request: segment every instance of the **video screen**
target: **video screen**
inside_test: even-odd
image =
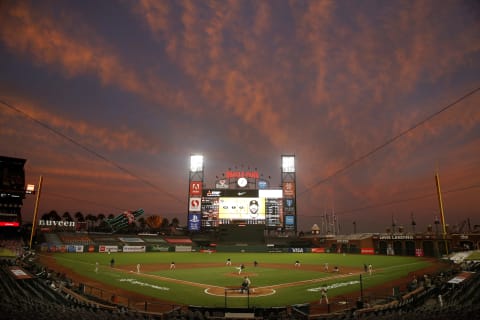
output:
[[[236,198],[228,197],[222,197],[219,201],[219,219],[244,220],[265,220],[265,198],[252,198],[234,197]]]
[[[209,189],[204,189],[202,193],[201,206],[201,220],[200,225],[202,229],[215,228],[222,224],[264,224],[268,227],[283,227],[284,223],[284,212],[283,193],[281,189],[261,190]],[[192,224],[192,227],[197,225]]]

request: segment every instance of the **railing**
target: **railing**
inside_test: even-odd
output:
[[[101,302],[108,302],[113,305],[121,306],[143,312],[154,313],[163,313],[172,311],[177,309],[180,307],[179,305],[163,303],[154,301],[140,300],[131,299],[131,298],[119,295],[111,291],[88,285],[84,284],[79,284],[79,291],[84,295],[93,299],[97,298]]]

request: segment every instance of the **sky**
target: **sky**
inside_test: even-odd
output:
[[[293,1],[274,0],[256,1],[112,1],[0,1],[0,155],[26,159],[26,183],[37,184],[43,178],[38,215],[51,211],[114,214],[143,207],[146,216],[157,215],[186,224],[190,154],[202,154],[205,159],[205,185],[214,185],[216,177],[231,168],[256,168],[275,185],[281,185],[281,155],[295,155],[298,231],[308,231],[314,223],[322,227],[324,214],[335,214],[341,233],[362,232],[384,232],[393,222],[411,231],[412,216],[421,232],[439,216],[439,205],[436,193],[435,172],[439,175],[446,223],[454,227],[469,219],[472,226],[480,223],[480,2],[472,0],[442,1]],[[29,194],[24,201],[23,220],[31,222],[36,197]]]

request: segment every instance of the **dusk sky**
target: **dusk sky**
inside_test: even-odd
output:
[[[294,154],[296,158],[298,230],[308,231],[314,223],[321,224],[323,213],[336,213],[342,233],[352,233],[355,220],[358,232],[382,232],[394,221],[410,231],[412,212],[420,232],[439,215],[434,175],[438,170],[443,194],[446,221],[451,227],[469,218],[473,224],[480,224],[480,2],[474,0],[442,1],[279,1],[151,1],[7,1],[0,1],[0,155],[26,159],[26,183],[37,184],[40,176],[44,179],[39,215],[50,211],[115,214],[143,207],[147,216],[177,217],[185,226],[188,207],[189,156],[200,152],[205,158],[205,183],[213,187],[216,177],[231,168],[254,168],[270,178],[273,186],[280,184],[280,155]],[[35,197],[30,195],[24,201],[23,214],[24,222],[32,219]]]

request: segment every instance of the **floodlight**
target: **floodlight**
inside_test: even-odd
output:
[[[295,172],[295,156],[282,156],[282,172]]]
[[[198,172],[203,171],[203,155],[191,155],[190,160],[190,171],[193,172]]]

